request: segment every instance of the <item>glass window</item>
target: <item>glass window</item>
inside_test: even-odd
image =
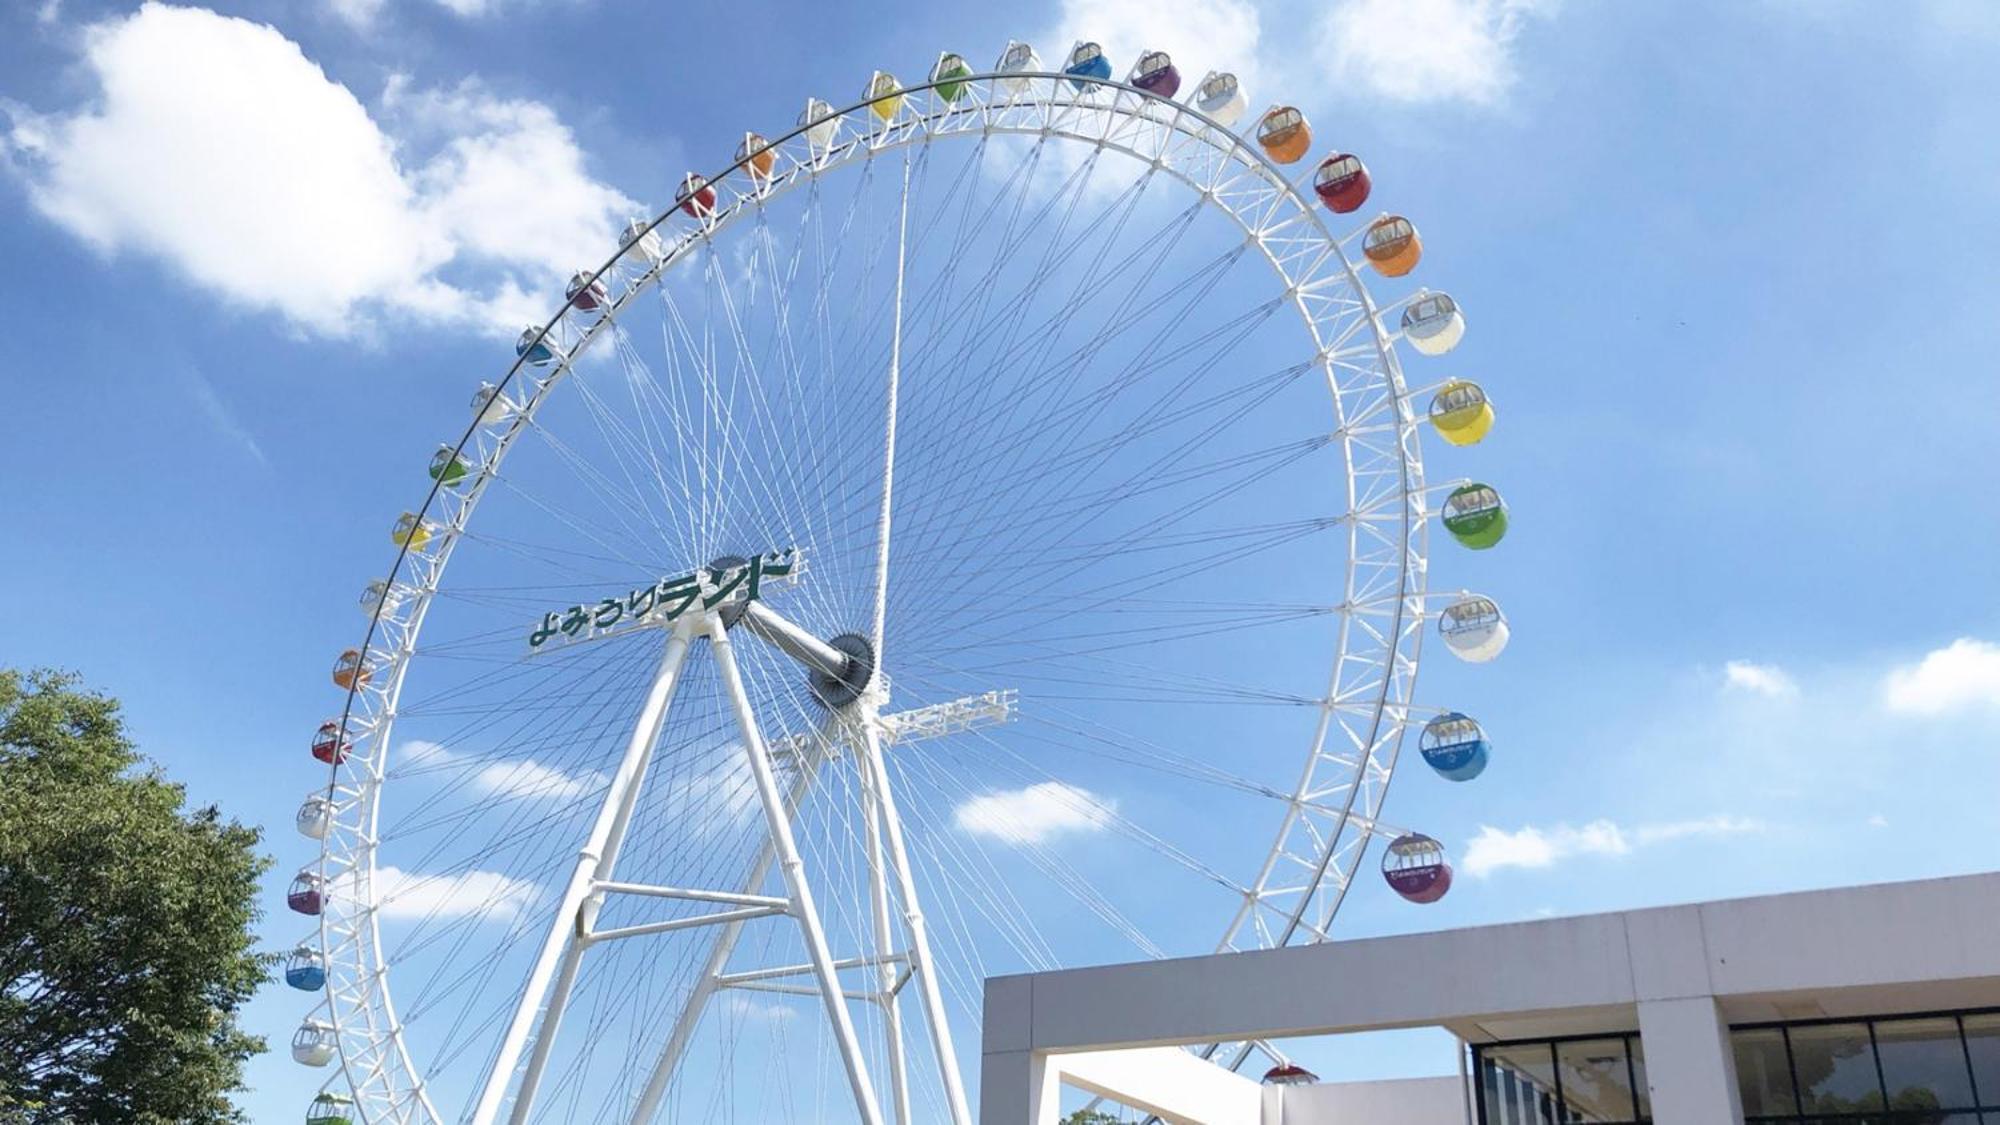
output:
[[[2000,1013],[1963,1016],[1965,1044],[1973,1068],[1973,1079],[1980,1105],[2000,1106]]]
[[[1486,1125],[1555,1125],[1554,1100],[1555,1087],[1553,1053],[1550,1044],[1545,1042],[1481,1048],[1479,1055],[1480,1083],[1484,1095]]]
[[[1623,1038],[1560,1042],[1556,1044],[1557,1071],[1560,1079],[1562,1099],[1567,1112],[1566,1121],[1578,1123],[1627,1122],[1634,1120],[1636,1112]]]
[[[1955,1018],[1945,1017],[1928,1019],[1877,1021],[1874,1026],[1876,1045],[1890,1109],[1911,1111],[1970,1108],[1976,1105]]]
[[[1732,1031],[1731,1039],[1741,1098],[1746,1115],[1796,1114],[1797,1106],[1783,1034],[1780,1029],[1751,1029]]]
[[[1884,1109],[1880,1083],[1866,1023],[1795,1026],[1789,1029],[1790,1044],[1802,1109],[1807,1113],[1843,1113],[1877,1111]]]
[[[1632,1037],[1628,1041],[1633,1079],[1639,1117],[1643,1120],[1649,1120],[1652,1116],[1649,1091],[1645,1063],[1643,1041],[1637,1037]]]

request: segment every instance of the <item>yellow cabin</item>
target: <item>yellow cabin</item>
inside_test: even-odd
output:
[[[1454,446],[1467,446],[1477,443],[1486,436],[1494,424],[1495,416],[1491,403],[1479,385],[1469,381],[1456,380],[1446,384],[1433,397],[1429,406],[1429,420],[1443,439]]]
[[[902,88],[894,76],[886,72],[877,71],[870,80],[866,92],[870,107],[879,119],[886,122],[892,119],[899,110],[903,102]]]

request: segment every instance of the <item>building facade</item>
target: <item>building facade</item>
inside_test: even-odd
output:
[[[1099,1094],[1174,1121],[1289,1125],[1469,1122],[1479,1125],[1738,1125],[2000,1125],[2000,873],[1770,896],[1293,948],[995,978],[987,982],[981,1116],[984,1125],[1049,1125],[1064,1085]],[[1180,1046],[1426,1026],[1447,1028],[1469,1047],[1468,1067],[1447,1117],[1438,1081],[1268,1089],[1200,1060]]]

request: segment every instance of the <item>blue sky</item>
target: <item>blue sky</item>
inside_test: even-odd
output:
[[[1514,644],[1495,666],[1426,660],[1421,697],[1476,713],[1498,740],[1493,769],[1475,785],[1448,786],[1414,769],[1398,781],[1389,815],[1446,840],[1464,875],[1445,903],[1419,910],[1366,883],[1341,914],[1347,934],[1381,933],[1992,867],[2000,611],[1991,594],[2000,529],[1983,487],[2000,392],[1992,367],[2000,167],[2000,16],[1976,0],[1877,5],[1771,0],[1649,6],[1522,0],[1300,2],[1085,0],[1027,6],[657,6],[597,0],[298,0],[171,11],[53,0],[0,13],[0,278],[13,318],[0,463],[14,534],[0,554],[0,650],[14,663],[70,667],[124,700],[143,747],[201,799],[270,829],[270,944],[292,940],[280,881],[306,855],[288,820],[308,784],[304,738],[330,704],[324,669],[355,634],[354,594],[386,561],[383,528],[418,497],[413,472],[477,381],[505,370],[503,326],[546,315],[574,263],[600,260],[626,213],[666,206],[683,170],[720,165],[744,127],[776,131],[811,93],[837,100],[879,67],[915,74],[947,47],[982,62],[1019,37],[1053,58],[1079,33],[1104,40],[1121,72],[1141,45],[1173,49],[1187,69],[1234,65],[1262,101],[1295,100],[1338,145],[1361,153],[1427,238],[1426,266],[1468,307],[1472,334],[1450,362],[1495,394],[1501,426],[1472,452],[1431,447],[1435,475],[1473,474],[1502,486],[1514,511],[1509,540],[1477,561],[1441,549],[1433,580],[1494,592],[1514,620]],[[254,1118],[284,1120],[316,1084],[278,1052],[252,1067]],[[1320,1069],[1355,1076],[1445,1069],[1430,1042],[1328,1055]],[[250,1023],[282,1045],[303,1006],[279,988],[252,1004]]]

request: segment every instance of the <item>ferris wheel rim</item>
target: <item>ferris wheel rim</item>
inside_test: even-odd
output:
[[[1057,138],[1112,149],[1168,173],[1237,223],[1257,242],[1269,266],[1293,287],[1288,296],[1321,351],[1314,365],[1324,369],[1338,416],[1349,516],[1356,512],[1354,436],[1346,423],[1341,384],[1317,321],[1305,310],[1295,279],[1273,255],[1244,213],[1170,164],[1162,153],[1150,155],[1107,138],[1064,129],[1051,115],[1037,127],[986,124],[979,130],[935,130],[935,123],[1011,109],[1076,110],[1162,126],[1166,137],[1204,145],[1274,189],[1274,198],[1289,204],[1317,235],[1362,305],[1361,321],[1375,344],[1377,371],[1385,384],[1401,481],[1396,494],[1377,503],[1385,510],[1393,499],[1401,510],[1402,559],[1395,595],[1374,600],[1394,605],[1381,686],[1372,710],[1371,747],[1385,722],[1393,729],[1380,743],[1387,755],[1365,819],[1370,825],[1383,800],[1407,722],[1408,703],[1424,629],[1404,626],[1405,612],[1424,597],[1422,562],[1426,554],[1421,454],[1415,440],[1417,426],[1390,333],[1381,323],[1381,310],[1313,200],[1250,140],[1194,107],[1114,79],[1041,70],[987,71],[911,84],[896,91],[901,100],[948,85],[984,92],[1001,82],[1030,84],[1032,93],[991,98],[945,99],[915,113],[899,107],[894,117],[864,131],[852,126],[882,95],[873,95],[798,126],[735,161],[704,182],[708,188],[727,186],[735,193],[726,204],[720,203],[602,307],[569,346],[561,346],[557,335],[575,313],[589,312],[577,303],[589,286],[621,278],[619,271],[645,237],[657,233],[681,207],[677,201],[622,241],[615,253],[587,277],[586,287],[568,295],[555,314],[533,334],[492,392],[502,398],[518,386],[532,346],[557,344],[555,365],[514,408],[491,456],[465,490],[452,522],[439,530],[433,555],[425,556],[419,545],[404,541],[384,579],[385,596],[372,613],[359,652],[364,663],[374,654],[387,618],[404,605],[413,607],[406,622],[395,622],[403,635],[389,655],[388,685],[358,681],[349,690],[338,721],[343,738],[356,722],[356,703],[376,687],[387,705],[355,735],[356,749],[368,742],[367,770],[342,772],[340,761],[330,765],[325,795],[337,812],[346,807],[363,811],[353,851],[336,856],[338,830],[323,837],[318,871],[324,881],[336,870],[366,889],[365,924],[340,933],[327,912],[320,915],[318,951],[330,970],[320,1003],[337,1034],[341,1074],[355,1093],[354,1107],[363,1120],[376,1119],[361,1089],[368,1079],[381,1079],[400,1063],[408,1097],[388,1099],[387,1119],[403,1120],[416,1113],[441,1122],[396,1017],[383,954],[374,884],[382,777],[403,678],[441,575],[485,487],[541,402],[569,375],[575,361],[630,302],[662,280],[669,269],[754,209],[826,174],[865,162],[879,153],[933,143],[937,138],[997,134]],[[1334,708],[1331,699],[1351,645],[1352,614],[1344,612],[1334,656],[1333,680],[1303,776],[1255,885],[1260,893],[1295,821]],[[1297,899],[1280,945],[1290,941],[1335,862],[1374,754],[1362,752],[1335,830],[1328,838],[1308,891]],[[751,191],[735,190],[757,155],[779,153],[807,137],[812,130],[827,123],[855,134],[778,173],[750,178]],[[350,947],[371,981],[344,1013],[332,983],[333,952]],[[1369,828],[1342,867],[1333,909],[1344,896],[1366,850]],[[451,491],[443,480],[436,480],[413,515],[420,522],[429,518]],[[1355,527],[1350,519],[1342,589],[1351,598],[1355,588]],[[490,426],[476,413],[450,451],[457,458]],[[432,562],[427,583],[415,586],[402,584],[416,566],[412,558]],[[1251,900],[1222,938],[1221,947],[1228,948],[1257,903]],[[1399,702],[1391,703],[1401,667],[1408,667]],[[1109,103],[1087,99],[1102,89],[1114,93]],[[350,1035],[365,1037],[364,1049],[350,1052]],[[365,1013],[357,1028],[342,1017]],[[384,1054],[384,1044],[394,1045],[394,1059]]]

